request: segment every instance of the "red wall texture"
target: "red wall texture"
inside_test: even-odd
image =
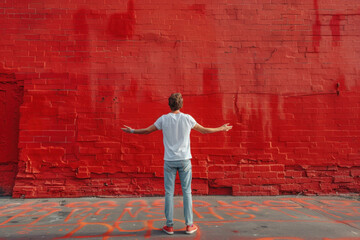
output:
[[[150,126],[161,115],[168,112],[167,99],[171,92],[182,92],[184,96],[183,112],[190,113],[201,125],[213,127],[229,122],[235,127],[230,132],[205,135],[195,132],[191,135],[193,159],[193,194],[271,195],[284,194],[327,194],[359,192],[360,188],[360,2],[356,0],[303,0],[213,1],[121,0],[86,1],[24,0],[20,1],[1,1],[0,6],[0,72],[10,74],[20,87],[23,82],[24,94],[20,108],[18,169],[15,182],[7,181],[0,188],[13,188],[12,197],[58,197],[140,195],[163,195],[163,156],[162,135],[160,131],[144,136],[126,134],[120,131],[123,124],[138,128]],[[16,100],[0,97],[6,107]],[[16,107],[8,108],[5,115],[14,114]],[[5,158],[15,150],[4,148]],[[2,174],[9,170],[0,167]],[[1,163],[11,161],[1,159]]]

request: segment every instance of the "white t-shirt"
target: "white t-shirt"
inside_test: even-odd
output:
[[[168,113],[170,114],[163,115],[159,118],[157,120],[154,124],[157,129],[163,131],[163,140],[165,152],[164,153],[164,160],[169,161],[186,160],[192,158],[190,147],[190,134],[191,130],[196,124],[194,118],[187,114],[181,113],[176,114],[172,113]]]

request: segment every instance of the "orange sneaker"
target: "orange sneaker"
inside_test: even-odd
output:
[[[197,226],[193,224],[194,225],[188,226],[186,226],[186,234],[191,234],[197,231],[198,229],[198,227]]]
[[[163,226],[162,230],[168,234],[170,235],[174,234],[173,227],[169,227],[165,225],[166,226]]]

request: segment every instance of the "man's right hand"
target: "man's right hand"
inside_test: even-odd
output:
[[[232,129],[232,126],[229,125],[229,123],[224,124],[221,128],[222,128],[222,131],[228,131]]]

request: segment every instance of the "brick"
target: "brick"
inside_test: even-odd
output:
[[[253,172],[254,170],[254,166],[252,165],[241,165],[240,167],[240,171],[243,172]]]
[[[208,178],[211,179],[221,179],[225,177],[225,173],[223,172],[209,172],[208,174]]]
[[[354,182],[354,179],[352,177],[348,176],[335,176],[334,178],[334,182],[337,183],[349,183]]]
[[[303,188],[298,184],[282,184],[281,186],[280,184],[280,189],[281,191],[290,192],[301,192]]]
[[[285,170],[285,166],[283,165],[270,165],[270,171],[278,171],[283,172]]]
[[[264,166],[259,165],[255,165],[254,167],[254,171],[257,172],[266,172],[270,171],[270,166],[268,165],[262,165]]]
[[[351,176],[354,177],[360,177],[360,169],[351,169]]]

